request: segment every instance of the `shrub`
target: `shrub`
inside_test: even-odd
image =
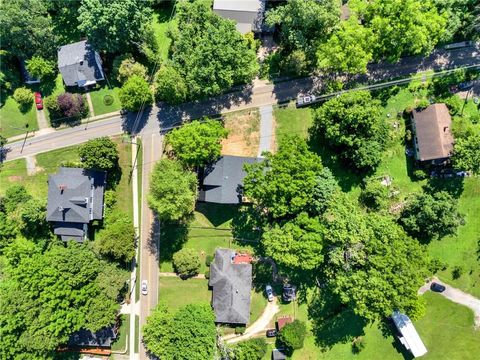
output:
[[[152,103],[153,99],[153,95],[148,84],[145,79],[137,75],[133,75],[127,80],[119,91],[119,97],[121,104],[123,108],[129,111],[137,111],[144,105],[148,105]]]
[[[118,72],[117,79],[118,81],[124,83],[130,78],[135,75],[145,79],[147,78],[147,69],[141,64],[135,61],[132,56],[123,60],[118,68]]]
[[[49,112],[59,112],[60,110],[57,101],[57,96],[53,95],[51,95],[46,97],[43,99],[44,106]]]
[[[267,344],[264,338],[256,338],[241,342],[233,348],[234,360],[258,360],[263,359],[267,352]]]
[[[239,326],[235,327],[235,334],[240,335],[244,334],[246,330],[246,327],[244,326]]]
[[[452,270],[452,278],[455,280],[460,278],[464,273],[464,268],[460,266],[455,266]]]
[[[359,199],[363,205],[373,210],[379,210],[386,207],[389,197],[389,190],[387,186],[382,185],[378,179],[368,179],[366,184],[360,195]]]
[[[306,55],[303,51],[299,50],[295,50],[287,56],[281,61],[280,66],[285,73],[293,75],[304,75],[308,73],[308,64]]]
[[[155,97],[157,101],[165,101],[171,104],[177,104],[186,101],[188,94],[188,90],[184,80],[182,76],[171,66],[162,66],[156,75],[155,84]]]
[[[204,274],[205,278],[208,279],[210,278],[210,270],[206,270]]]
[[[293,322],[286,325],[282,328],[278,335],[277,339],[281,342],[285,344],[285,346],[291,350],[301,349],[303,346],[306,333],[306,327],[305,323],[299,320],[294,320]]]
[[[365,347],[365,341],[364,337],[360,336],[355,338],[352,344],[352,351],[355,353],[360,353]]]
[[[427,178],[428,178],[428,174],[427,174],[426,170],[422,169],[416,169],[415,171],[414,169],[413,176],[418,180],[423,180]]]
[[[105,205],[108,209],[112,209],[116,205],[117,201],[117,196],[115,191],[111,190],[107,190],[104,194],[104,201]]]
[[[88,112],[83,96],[80,94],[74,94],[66,92],[66,93],[61,94],[57,97],[57,101],[58,107],[60,112],[63,117],[72,118],[80,118],[84,116]]]
[[[207,267],[210,266],[211,262],[214,260],[214,256],[210,254],[209,253],[206,257],[205,262],[205,264]]]
[[[179,276],[184,278],[196,275],[198,274],[198,271],[201,265],[200,263],[200,259],[198,255],[194,249],[185,248],[173,254],[173,264],[175,269]]]
[[[20,87],[22,88],[17,88],[14,92],[13,96],[14,100],[22,106],[30,105],[33,103],[34,97],[33,92],[25,87]]]
[[[443,99],[443,101],[447,106],[449,110],[449,113],[452,115],[458,114],[461,110],[463,105],[463,102],[458,95],[454,95],[447,98]]]
[[[422,99],[418,100],[418,101],[416,105],[418,109],[423,109],[427,108],[430,104],[429,100],[427,99]]]

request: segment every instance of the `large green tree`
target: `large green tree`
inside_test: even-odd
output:
[[[39,79],[44,79],[53,77],[55,74],[55,63],[38,56],[35,56],[26,62],[26,67],[30,75]]]
[[[119,152],[118,151],[117,146],[109,137],[102,137],[90,140],[86,143],[80,146],[78,151],[82,164],[85,168],[109,171],[113,170],[118,167]]]
[[[96,50],[102,50],[111,53],[123,52],[127,49],[138,49],[148,37],[152,30],[151,26],[152,12],[145,1],[137,0],[83,0],[79,9],[79,28],[83,33],[87,35],[89,42],[94,46]]]
[[[176,129],[169,133],[166,138],[167,143],[171,146],[176,157],[186,166],[191,168],[195,167],[204,166],[216,160],[221,154],[221,140],[227,137],[228,133],[221,122],[214,120],[208,120],[204,121],[194,121],[186,125]]]
[[[183,278],[189,277],[198,274],[198,269],[199,271],[201,265],[199,256],[197,252],[193,249],[189,248],[183,248],[174,254],[172,259],[174,267],[177,273]]]
[[[20,203],[15,211],[10,214],[10,218],[14,220],[19,231],[26,237],[31,239],[48,238],[50,234],[50,228],[49,224],[46,220],[46,205],[45,201],[33,198],[25,202]]]
[[[181,103],[186,101],[188,94],[188,90],[184,79],[176,69],[172,66],[167,65],[163,65],[160,69],[156,75],[155,84],[155,98],[159,101],[165,101],[171,104],[176,104]]]
[[[278,340],[286,346],[290,351],[299,349],[303,347],[304,341],[307,331],[306,326],[304,322],[297,319],[290,323],[285,325],[280,331],[278,335]]]
[[[426,241],[441,238],[447,235],[451,235],[455,233],[457,228],[463,221],[463,217],[458,211],[458,201],[445,191],[439,191],[431,193],[420,193],[414,196],[403,210],[401,215],[400,222],[408,234],[418,239]]]
[[[317,183],[318,178],[323,168],[320,157],[309,150],[305,140],[298,137],[286,137],[281,142],[278,150],[275,154],[267,153],[264,161],[258,163],[246,165],[245,168],[247,175],[244,180],[245,195],[268,214],[271,219],[291,218],[305,210],[310,206]]]
[[[120,102],[123,108],[129,111],[136,111],[140,110],[142,106],[152,104],[153,100],[153,93],[148,82],[144,78],[137,75],[133,75],[125,82],[119,91],[119,96]]]
[[[216,340],[215,316],[211,307],[209,304],[193,304],[187,305],[181,308],[174,313],[169,312],[165,304],[160,303],[148,318],[143,330],[143,339],[148,350],[153,354],[162,359],[195,360],[211,359],[214,357]]]
[[[354,91],[343,94],[328,101],[315,112],[315,130],[318,138],[326,140],[329,145],[339,153],[340,157],[359,170],[372,170],[379,164],[388,133],[387,126],[381,115],[382,111],[380,101],[373,99],[368,91]]]
[[[455,141],[453,155],[452,160],[456,168],[462,170],[472,171],[478,175],[480,172],[480,134],[471,133],[466,136],[462,137],[458,137]]]
[[[149,205],[157,214],[161,220],[168,221],[179,221],[186,218],[193,213],[197,196],[198,179],[194,173],[184,170],[179,162],[167,159],[162,159],[155,165],[151,175],[150,186],[150,192],[148,196],[148,201]]]
[[[216,95],[236,84],[241,84],[249,82],[253,79],[258,70],[255,51],[250,47],[248,42],[236,29],[232,21],[224,19],[212,11],[211,7],[207,2],[199,0],[178,2],[176,6],[177,11],[176,18],[176,27],[170,34],[172,38],[172,63],[177,72],[182,76],[188,90],[189,98],[202,98]]]
[[[469,38],[473,33],[473,29],[471,25],[473,24],[475,16],[475,4],[479,4],[477,0],[432,0],[433,3],[437,8],[440,14],[446,12],[447,16],[446,28],[442,38],[443,42],[451,42],[457,40]]]
[[[235,346],[233,351],[234,355],[233,360],[259,360],[263,359],[267,352],[268,346],[264,338],[255,338],[251,339],[241,342]]]
[[[52,59],[56,53],[56,48],[57,44],[52,30],[53,28],[52,21],[42,0],[9,0],[0,2],[0,29],[1,47],[17,57],[28,60],[35,55],[41,56],[45,58]]]

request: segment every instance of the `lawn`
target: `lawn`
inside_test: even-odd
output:
[[[89,92],[92,102],[95,116],[113,112],[118,111],[122,108],[120,102],[118,95],[119,87],[109,87],[105,82],[102,87],[96,90],[93,90]],[[110,100],[113,100],[113,102],[109,103]]]
[[[276,144],[279,144],[282,138],[287,135],[297,135],[301,137],[308,138],[308,131],[313,123],[313,111],[310,107],[297,109],[292,102],[288,107],[283,108],[277,107],[274,108],[274,115],[277,126],[276,129]]]
[[[112,345],[111,349],[114,351],[118,351],[122,352],[126,349],[127,343],[127,339],[129,334],[130,324],[130,315],[128,314],[121,314],[120,317],[121,321],[121,325],[119,329],[119,335],[116,340]]]
[[[2,135],[8,138],[17,135],[25,133],[27,129],[30,132],[38,129],[36,114],[36,109],[33,102],[31,107],[26,112],[22,112],[19,108],[18,104],[11,95],[7,96],[2,92],[2,96],[6,96],[5,103],[0,108],[0,131]]]
[[[117,207],[129,215],[133,220],[133,195],[131,183],[132,155],[132,145],[128,142],[122,142],[122,137],[114,137],[113,139],[116,144],[119,151],[119,163],[122,172],[120,180],[115,189],[117,196]]]
[[[152,26],[158,43],[160,56],[165,61],[168,57],[169,48],[171,43],[171,39],[167,36],[167,32],[169,25],[171,22],[170,18],[173,10],[174,2],[170,2],[167,4],[154,10],[153,17],[153,21]]]
[[[159,302],[165,302],[170,309],[175,310],[188,304],[202,302],[210,303],[211,299],[211,293],[208,289],[208,280],[204,279],[192,279],[182,280],[178,277],[160,277],[159,280],[160,285],[159,288]]]
[[[26,160],[24,159],[18,159],[11,161],[7,162],[1,165],[0,170],[0,196],[4,195],[6,190],[9,186],[14,184],[20,181],[21,182],[27,177],[27,173]]]

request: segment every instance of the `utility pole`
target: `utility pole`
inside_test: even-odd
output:
[[[461,112],[460,116],[463,117],[463,114],[465,106],[468,100],[468,96],[470,92],[472,89],[472,87],[468,89],[467,92],[466,97],[465,97]]]

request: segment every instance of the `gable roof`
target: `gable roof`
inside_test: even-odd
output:
[[[399,332],[401,333],[402,337],[400,340],[408,350],[412,353],[414,357],[418,357],[423,355],[428,352],[420,337],[408,316],[397,311],[392,314],[392,318]]]
[[[250,300],[252,281],[252,265],[248,263],[238,264],[233,264],[233,259],[235,255],[235,251],[231,249],[217,249],[215,253],[215,257],[210,266],[210,275],[209,284],[213,289],[213,299],[212,304],[216,317],[216,322],[234,324],[248,324],[250,317]]]
[[[241,202],[243,183],[246,173],[243,168],[245,163],[255,163],[263,160],[259,158],[233,156],[225,155],[220,158],[212,165],[205,169],[205,173],[203,179],[203,185],[200,200],[208,202],[227,204],[237,204]]]
[[[213,11],[224,18],[234,20],[236,23],[236,27],[239,32],[243,34],[253,31],[260,31],[263,20],[263,15],[265,7],[265,0],[244,0],[240,1],[236,0],[214,0]]]
[[[106,177],[106,173],[101,171],[97,171],[78,168],[67,168],[61,167],[57,174],[49,175],[48,188],[47,221],[53,221],[60,224],[64,227],[69,223],[88,223],[92,220],[103,218],[103,196]]]
[[[449,157],[453,149],[454,140],[451,131],[452,120],[447,107],[445,104],[433,104],[422,110],[413,110],[413,118],[416,141],[416,154],[418,160],[423,161],[441,159]]]
[[[82,84],[89,82],[93,82],[104,79],[103,71],[100,64],[99,55],[86,40],[62,46],[58,49],[58,68],[62,75],[64,81],[67,86],[83,86]]]

